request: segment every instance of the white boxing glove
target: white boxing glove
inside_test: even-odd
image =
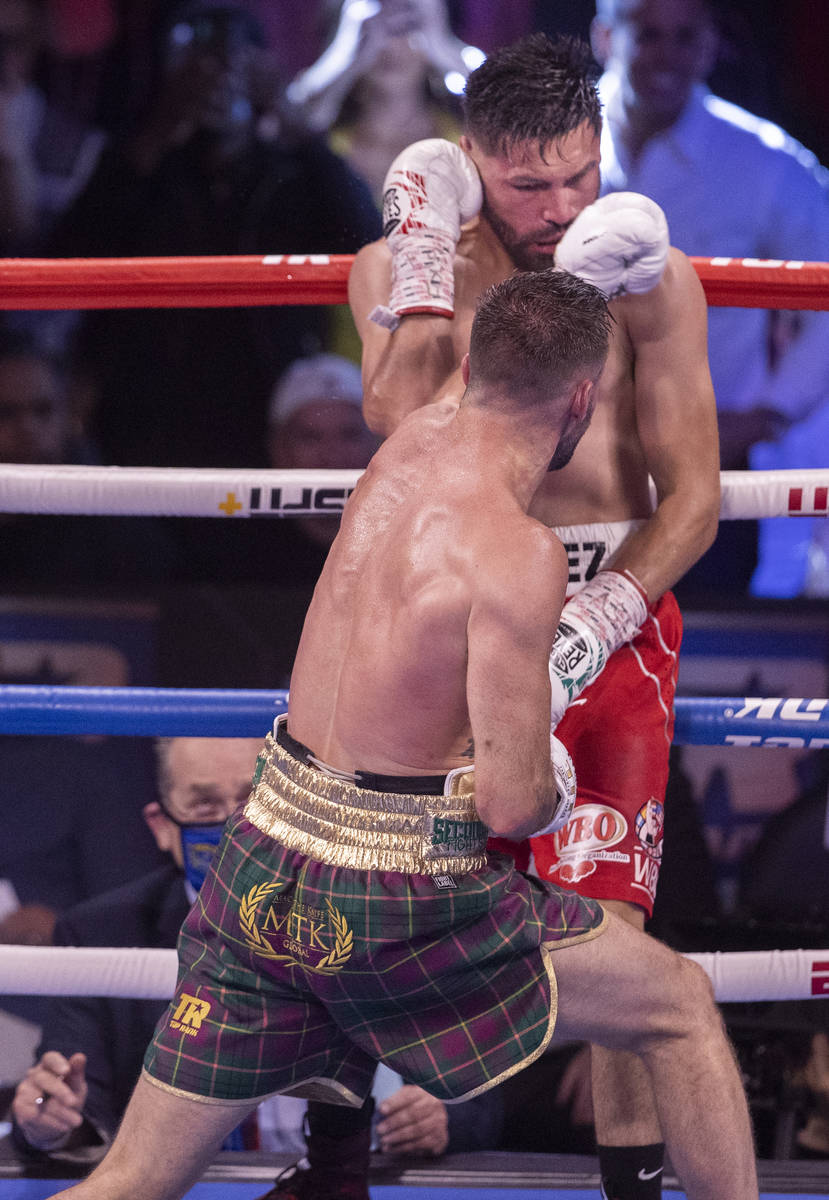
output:
[[[557,800],[552,820],[545,826],[528,836],[533,838],[555,832],[563,827],[570,820],[576,800],[577,794],[575,769],[570,755],[563,743],[551,733],[550,738],[550,749],[557,794]]]
[[[598,287],[608,299],[629,293],[642,293],[651,290],[659,281],[663,273],[669,248],[669,232],[665,215],[658,204],[641,194],[630,192],[619,192],[604,196],[586,208],[577,216],[560,241],[555,254],[556,265]]]
[[[376,306],[369,315],[369,319],[391,330],[397,327],[401,315],[424,313],[452,318],[454,314],[454,260],[461,225],[479,212],[482,202],[482,189],[479,175],[471,160],[455,143],[434,137],[414,143],[399,154],[389,168],[384,185],[383,210],[383,232],[392,254],[392,286],[388,306]]]
[[[633,638],[647,616],[647,595],[630,571],[621,572],[610,568],[600,571],[564,605],[549,660],[552,693],[551,706],[551,728],[555,729],[571,701],[600,674],[611,654]]]

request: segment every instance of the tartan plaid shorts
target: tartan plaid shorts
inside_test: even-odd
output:
[[[551,951],[600,934],[606,919],[600,903],[517,872],[509,856],[486,853],[479,868],[453,873],[451,852],[414,872],[341,864],[375,862],[377,852],[365,848],[395,840],[370,807],[384,805],[420,837],[424,811],[435,804],[452,808],[452,798],[387,795],[329,780],[292,758],[269,738],[260,757],[250,800],[229,821],[207,877],[180,933],[178,987],[145,1055],[145,1076],[161,1087],[196,1100],[245,1106],[278,1092],[358,1106],[369,1093],[378,1059],[445,1102],[466,1100],[522,1069],[543,1052],[553,1034],[558,1003]],[[433,820],[429,828],[468,830],[464,821]]]

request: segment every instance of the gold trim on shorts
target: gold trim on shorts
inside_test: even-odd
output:
[[[482,869],[486,864],[487,827],[479,820],[474,804],[474,772],[456,776],[449,796],[384,793],[353,785],[299,762],[268,734],[257,771],[254,787],[243,813],[254,826],[284,846],[326,864],[357,870],[378,870],[427,875],[461,874]]]
[[[354,1107],[361,1107],[364,1099],[336,1080],[323,1077],[313,1076],[294,1085],[276,1092],[269,1092],[246,1099],[226,1099],[208,1096],[177,1087],[160,1080],[142,1068],[141,1075],[148,1083],[173,1096],[207,1105],[234,1107],[247,1110],[258,1105],[274,1095],[281,1095],[310,1100],[314,1100],[334,1105]]]
[[[443,1099],[444,1104],[452,1104],[465,1102],[480,1095],[521,1072],[538,1059],[548,1048],[552,1040],[558,1016],[558,987],[553,958],[556,951],[590,940],[604,932],[608,923],[608,912],[604,909],[602,921],[591,930],[563,939],[542,943],[539,948],[550,987],[550,1010],[548,1024],[543,1039],[536,1049],[512,1066],[480,1085],[457,1097]]]

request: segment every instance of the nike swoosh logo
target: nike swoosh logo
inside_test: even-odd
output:
[[[646,1172],[643,1168],[639,1170],[637,1178],[643,1181],[646,1181],[654,1178],[662,1172],[663,1168],[661,1167],[651,1172]]]

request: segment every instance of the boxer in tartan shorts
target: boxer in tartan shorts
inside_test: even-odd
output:
[[[214,865],[182,930],[179,946],[180,978],[168,1019],[160,1024],[145,1064],[153,1080],[181,1093],[248,1102],[279,1091],[359,1105],[369,1093],[377,1059],[447,1102],[471,1097],[533,1061],[547,1046],[555,1023],[555,986],[550,949],[599,934],[605,921],[601,906],[567,891],[542,890],[511,868],[511,858],[485,855],[486,829],[477,819],[471,794],[457,797],[387,794],[343,783],[301,763],[270,737],[260,760],[251,801],[229,824]],[[422,855],[421,843],[441,836],[449,821],[464,832],[460,850],[445,842],[440,857]],[[383,826],[369,842],[360,828],[368,812]],[[402,822],[415,832],[399,833]]]
[[[378,1055],[441,1097],[461,1099],[525,1065],[550,1039],[587,1040],[639,1055],[648,1070],[672,1162],[690,1200],[758,1200],[751,1132],[742,1083],[704,972],[593,902],[516,871],[510,859],[486,851],[486,833],[519,839],[559,827],[572,811],[576,787],[569,755],[550,733],[550,655],[568,579],[566,554],[555,534],[527,514],[541,480],[568,461],[591,417],[594,388],[607,354],[611,322],[602,292],[565,271],[515,274],[483,293],[473,321],[461,400],[427,406],[406,419],[377,452],[350,499],[309,608],[291,680],[287,725],[260,757],[251,798],[230,824],[180,941],[181,977],[113,1145],[89,1178],[62,1194],[85,1200],[176,1200],[190,1188],[228,1133],[270,1088],[339,1101],[345,1112],[358,1110]],[[361,1175],[367,1198],[369,1137],[360,1163],[349,1133],[300,1193],[329,1200]]]

